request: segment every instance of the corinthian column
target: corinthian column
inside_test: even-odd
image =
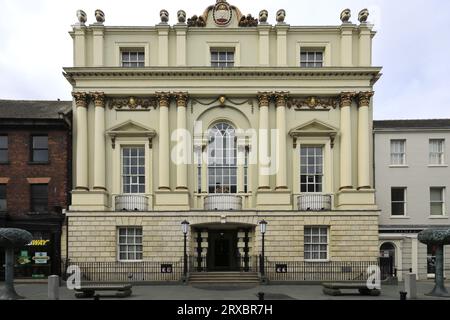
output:
[[[286,108],[287,92],[275,92],[276,104],[276,112],[277,138],[277,151],[276,160],[277,164],[276,185],[276,190],[283,189],[287,189],[287,182],[286,159],[286,154],[287,150],[286,145]]]
[[[89,190],[88,183],[88,134],[87,115],[88,95],[83,92],[75,92],[71,94],[75,100],[76,108],[77,125],[76,142],[77,142],[76,149],[76,190]]]
[[[178,151],[181,151],[184,153],[181,155],[185,159],[178,159],[177,168],[177,184],[176,189],[180,189],[183,190],[187,189],[187,167],[186,158],[188,155],[188,149],[186,133],[186,111],[188,96],[186,93],[176,93],[175,95],[177,107],[177,126],[178,132],[177,141],[179,149]],[[176,156],[180,156],[179,152],[178,152]],[[182,145],[179,144],[182,143]]]
[[[341,94],[341,100],[340,104],[341,110],[341,126],[340,149],[340,189],[353,189],[352,176],[352,143],[351,120],[351,106],[353,98],[355,94],[353,93],[346,92]]]
[[[105,150],[105,97],[104,93],[100,92],[96,92],[91,94],[91,96],[94,102],[95,110],[95,118],[94,141],[94,189],[106,190],[105,167],[106,163]]]
[[[170,157],[169,122],[169,115],[170,93],[159,92],[161,93],[157,93],[157,97],[159,104],[159,112],[160,116],[159,127],[159,190],[170,190]]]
[[[370,138],[369,115],[369,108],[371,97],[373,96],[373,92],[360,92],[358,96],[359,107],[358,112],[358,189],[371,189],[370,176]]]
[[[269,143],[269,105],[271,93],[265,92],[261,92],[257,95],[259,102],[259,122],[258,153],[258,170],[259,184],[258,189],[270,189],[270,185],[269,176],[268,172],[270,163],[266,163],[268,158]]]

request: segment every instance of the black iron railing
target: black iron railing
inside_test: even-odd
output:
[[[183,264],[182,260],[177,261],[159,262],[148,261],[126,262],[82,262],[72,261],[64,264],[65,271],[70,266],[76,266],[80,268],[82,282],[154,282],[175,281],[179,281],[182,279],[183,271]]]
[[[213,261],[209,266],[208,259],[208,255],[204,256],[198,257],[189,256],[189,272],[198,272],[223,271],[228,271],[251,272],[259,272],[259,260],[257,256],[238,256],[234,258],[228,266],[215,266]]]
[[[346,262],[340,262],[336,261],[330,262],[316,262],[294,261],[277,261],[265,260],[265,274],[269,281],[319,281],[366,281],[369,275],[368,268],[372,266],[378,266],[378,261]]]

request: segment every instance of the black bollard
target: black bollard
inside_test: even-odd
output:
[[[402,291],[398,293],[400,293],[400,300],[407,300],[407,292]]]
[[[264,301],[264,292],[260,292],[258,293],[259,301]]]

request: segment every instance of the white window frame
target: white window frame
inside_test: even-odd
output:
[[[235,52],[233,47],[233,49],[227,48],[211,48],[210,56],[211,58],[211,67],[218,68],[233,68],[235,65]],[[213,61],[213,53],[217,53],[217,59]],[[221,54],[225,54],[225,60],[221,60],[220,57]],[[231,52],[233,56],[233,59],[229,59],[230,55],[231,56]],[[226,65],[220,66],[221,63]],[[212,65],[214,64],[219,64],[217,65]]]
[[[148,193],[146,180],[147,182],[147,176],[146,155],[146,150],[145,145],[126,145],[126,144],[120,146],[120,151],[121,183],[121,194],[128,195],[144,195]],[[129,193],[125,193],[124,190],[125,185],[124,184],[124,179],[125,173],[123,172],[124,166],[123,162],[124,160],[123,154],[123,150],[128,148],[129,149],[143,149],[144,153],[144,182],[143,186],[144,188],[144,192],[132,193],[131,188]],[[140,175],[138,172],[135,176],[139,179]],[[127,175],[131,177],[134,175],[130,173]],[[133,185],[130,181],[130,188]],[[139,168],[140,164],[137,164],[138,169]],[[137,185],[140,185],[139,181]],[[131,170],[131,164],[129,167],[130,167]]]
[[[445,139],[443,138],[430,138],[429,141],[429,166],[445,166]],[[435,153],[435,154],[439,156],[440,160],[439,163],[432,163],[431,158],[432,160],[432,152],[434,155],[434,152],[431,151],[432,141],[438,141],[442,143],[442,152],[440,153]]]
[[[390,208],[391,218],[404,218],[408,217],[407,206],[407,187],[396,187],[392,186],[390,190]],[[402,189],[404,193],[404,199],[403,203],[404,207],[404,214],[402,215],[395,215],[393,214],[392,205],[394,201],[392,199],[392,190],[394,189]],[[402,203],[399,201],[395,201],[395,203]]]
[[[141,226],[118,226],[116,231],[117,237],[116,245],[117,247],[117,261],[122,262],[138,262],[143,261],[143,227]],[[140,238],[141,238],[141,242],[140,244],[136,242],[136,232],[134,236],[135,238],[134,243],[130,244],[127,243],[121,244],[120,239],[120,230],[122,229],[140,229],[141,233]],[[130,253],[131,252],[127,250],[124,252],[122,252],[120,248],[121,245],[132,246],[130,245],[136,246],[140,246],[142,247],[142,251],[137,251],[137,249],[134,253],[135,257],[138,253],[141,253],[142,257],[142,259],[128,259],[128,253]],[[127,259],[121,259],[120,255],[121,253],[126,253],[127,255]],[[127,240],[128,234],[124,236]]]
[[[446,207],[445,202],[446,188],[444,187],[430,187],[430,217],[446,217]],[[432,214],[431,205],[434,203],[440,203],[441,205],[442,213],[439,215],[434,215]],[[431,197],[432,189],[439,189],[440,191],[441,200],[439,201],[432,201]]]
[[[115,45],[115,65],[119,67],[122,67],[122,51],[135,50],[140,49],[138,50],[144,51],[144,67],[149,67],[150,65],[150,43],[148,42],[116,42]]]
[[[296,56],[296,66],[301,67],[301,52],[304,51],[322,51],[323,53],[323,63],[322,67],[330,67],[331,65],[331,43],[329,42],[303,42],[299,41],[298,43],[297,41]]]
[[[390,166],[393,167],[403,167],[407,166],[407,140],[405,139],[390,139]],[[393,152],[393,143],[395,142],[403,142],[403,153],[401,153]],[[393,160],[393,155],[398,155],[402,156],[402,163],[399,164],[395,164]]]
[[[300,160],[300,192],[303,193],[310,193],[325,194],[324,190],[325,168],[325,146],[323,145],[312,145],[304,144],[300,146],[300,156],[299,154]],[[321,191],[319,192],[316,191],[312,192],[307,191],[303,192],[301,191],[302,185],[301,179],[302,175],[302,169],[301,171],[302,165],[301,159],[302,157],[301,152],[302,148],[320,148],[322,151],[322,161],[321,165],[322,169],[321,178],[321,184],[320,182],[321,187]],[[306,174],[306,176],[314,176],[314,180],[315,180],[315,176],[318,176],[318,174]],[[306,165],[307,169],[310,166],[307,162]],[[306,183],[306,187],[310,184]],[[317,182],[313,183],[317,185]],[[316,165],[313,166],[316,167]]]
[[[330,230],[329,226],[304,225],[304,230],[304,261],[309,262],[325,262],[330,261],[330,254],[329,250],[330,246]],[[308,260],[306,257],[306,246],[308,245],[326,245],[326,259],[320,259],[322,258],[317,259],[309,258]],[[305,241],[306,233],[306,229],[319,229],[319,243],[307,242]],[[321,228],[326,230],[326,243],[320,241],[322,237],[320,232]],[[323,251],[319,250],[319,256]],[[312,232],[310,236],[311,238],[312,236]],[[315,251],[311,251],[312,254]]]
[[[142,48],[122,48],[120,54],[120,63],[121,67],[126,68],[141,68],[145,67],[145,50]],[[137,61],[131,61],[131,60],[126,62],[123,60],[123,56],[126,52],[130,57],[132,53],[137,54]],[[124,63],[135,63],[138,65],[134,66],[124,66]],[[139,54],[143,54],[144,56],[142,60],[139,59]],[[143,64],[141,65],[138,64]]]
[[[207,42],[206,43],[206,58],[205,65],[211,67],[211,51],[216,49],[233,50],[234,50],[234,67],[239,67],[241,66],[240,49],[240,42],[238,41],[222,42],[209,41]]]

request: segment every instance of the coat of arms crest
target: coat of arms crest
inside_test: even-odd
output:
[[[213,14],[214,22],[219,26],[225,26],[229,24],[232,18],[232,10],[230,6],[226,1],[220,0],[216,3],[216,4],[213,10]]]

